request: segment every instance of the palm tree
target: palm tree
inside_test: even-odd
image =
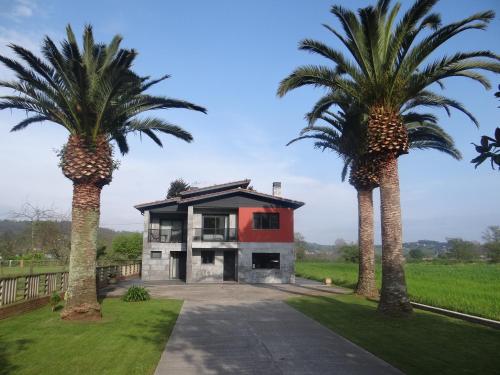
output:
[[[166,198],[169,199],[169,198],[173,198],[177,196],[182,192],[187,190],[190,189],[190,184],[185,181],[181,178],[178,178],[170,183],[170,185],[168,189]]]
[[[396,20],[401,4],[397,3],[390,9],[390,0],[379,0],[376,6],[359,9],[357,14],[340,6],[333,6],[330,11],[342,25],[343,34],[330,26],[324,25],[347,49],[352,59],[321,42],[308,39],[302,41],[299,48],[325,57],[334,66],[312,65],[299,67],[280,83],[278,95],[283,96],[291,90],[308,85],[327,88],[328,92],[317,103],[312,112],[320,113],[334,105],[345,104],[345,96],[349,97],[351,102],[362,104],[368,108],[367,144],[366,153],[379,161],[378,174],[381,200],[383,263],[383,274],[381,295],[378,310],[391,315],[404,315],[412,312],[407,293],[403,264],[400,195],[397,157],[408,152],[408,134],[401,118],[402,114],[421,106],[441,107],[449,113],[451,108],[461,111],[477,125],[477,120],[461,103],[431,91],[433,85],[443,88],[442,81],[451,77],[465,77],[478,82],[488,89],[491,83],[477,71],[482,70],[500,72],[499,56],[490,51],[458,52],[430,63],[425,62],[430,54],[440,49],[443,44],[463,32],[473,29],[483,30],[494,17],[494,11],[480,12],[462,20],[442,26],[439,14],[430,12],[438,0],[417,0],[396,24]]]
[[[342,106],[343,110],[336,114],[327,111],[314,120],[321,119],[326,122],[328,126],[308,126],[301,131],[300,136],[290,141],[287,145],[303,139],[314,139],[314,147],[323,151],[328,150],[335,151],[344,161],[341,177],[343,182],[350,171],[349,183],[357,190],[358,208],[358,227],[359,265],[358,280],[355,292],[360,295],[371,298],[378,297],[375,275],[374,230],[373,209],[373,190],[379,186],[376,161],[370,160],[364,153],[366,142],[366,117],[359,106],[353,105],[349,106]],[[453,140],[443,129],[436,124],[436,118],[430,114],[410,114],[402,117],[409,136],[409,147],[416,149],[434,149],[447,154],[458,160],[461,159],[461,154],[455,147]],[[311,113],[307,117],[311,120]]]
[[[64,175],[73,181],[72,226],[68,289],[65,298],[67,302],[61,316],[66,319],[98,319],[101,315],[96,296],[95,267],[97,236],[99,225],[101,189],[111,182],[113,170],[117,167],[113,157],[112,140],[124,156],[129,150],[126,137],[131,133],[144,134],[160,146],[163,146],[156,133],[169,134],[188,142],[192,140],[191,134],[177,126],[155,117],[137,117],[141,113],[158,109],[181,108],[205,112],[204,108],[185,101],[147,94],[145,90],[169,77],[165,75],[157,80],[139,76],[132,71],[132,65],[137,55],[136,50],[120,48],[121,37],[116,35],[108,45],[95,43],[91,26],[85,26],[83,38],[83,50],[79,47],[70,25],[66,27],[67,40],[63,41],[59,49],[48,36],[43,41],[41,58],[19,45],[9,45],[20,61],[0,56],[0,61],[17,75],[15,80],[0,82],[0,86],[14,90],[14,94],[0,97],[0,109],[20,109],[31,115],[13,127],[11,131],[18,131],[34,123],[49,121],[65,128],[69,134],[68,141],[60,153],[60,165]]]

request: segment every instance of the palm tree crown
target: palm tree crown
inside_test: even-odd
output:
[[[366,158],[365,149],[367,140],[366,127],[366,117],[359,106],[353,105],[349,107],[342,105],[343,109],[336,114],[326,110],[319,118],[328,124],[322,126],[315,125],[305,127],[300,133],[299,137],[292,139],[287,145],[306,139],[314,139],[314,147],[323,151],[328,150],[336,152],[344,161],[341,177],[344,182],[349,170],[352,172],[350,182],[355,186],[378,187],[378,180],[376,170],[378,166],[376,160]],[[433,149],[449,155],[459,161],[462,157],[460,151],[456,149],[453,139],[436,123],[437,119],[431,114],[410,114],[402,116],[409,138],[409,147],[413,149]],[[362,175],[358,176],[358,167],[362,166]],[[305,117],[310,118],[311,112]]]
[[[12,128],[12,131],[20,130],[35,122],[49,121],[63,126],[72,135],[84,138],[87,143],[94,143],[101,137],[116,141],[122,154],[126,154],[129,149],[126,138],[129,133],[137,132],[145,135],[161,146],[162,142],[154,132],[167,133],[189,142],[193,139],[191,135],[180,127],[158,118],[137,118],[139,114],[156,109],[182,108],[205,112],[204,108],[185,101],[146,94],[146,89],[170,77],[168,75],[155,79],[139,76],[132,71],[132,65],[137,55],[136,50],[120,48],[121,36],[115,36],[108,45],[95,43],[91,26],[85,26],[82,51],[78,45],[74,34],[69,24],[66,29],[67,37],[59,49],[48,36],[43,40],[42,53],[45,61],[19,45],[10,44],[10,47],[23,63],[0,55],[0,61],[16,73],[17,81],[0,81],[0,86],[15,90],[16,95],[1,96],[0,109],[20,109],[31,115]]]
[[[278,95],[283,96],[291,90],[307,85],[325,87],[330,91],[317,102],[312,112],[312,119],[333,105],[347,105],[346,97],[350,97],[354,102],[365,105],[372,110],[379,108],[397,114],[405,112],[420,106],[443,107],[449,115],[450,108],[454,108],[464,113],[477,125],[477,120],[461,103],[431,91],[428,87],[434,84],[441,86],[444,79],[452,77],[465,77],[478,82],[489,89],[490,84],[487,78],[477,71],[481,70],[500,72],[499,56],[490,51],[461,52],[427,63],[428,56],[459,33],[472,29],[484,29],[494,17],[494,11],[480,12],[462,20],[442,26],[440,16],[430,11],[438,0],[417,0],[396,25],[396,20],[401,4],[397,3],[390,9],[390,0],[379,0],[375,7],[370,6],[359,10],[357,14],[340,6],[333,6],[330,11],[339,21],[344,31],[344,35],[328,25],[324,25],[349,51],[351,60],[341,52],[319,41],[307,39],[300,42],[299,49],[326,57],[334,66],[301,66],[282,81],[278,90]],[[396,141],[405,143],[405,135],[403,131],[399,136],[395,134]],[[401,148],[400,153],[406,152],[405,145],[391,145],[389,147]],[[370,142],[385,135],[370,134]],[[369,147],[368,152],[380,151],[377,146]],[[427,36],[422,33],[427,30],[431,30]],[[389,129],[378,129],[386,133]]]

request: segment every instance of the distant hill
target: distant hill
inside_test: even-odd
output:
[[[334,252],[336,248],[332,245],[324,245],[312,242],[307,242],[306,240],[305,245],[306,243],[306,249],[311,252],[316,253],[327,253]]]
[[[448,243],[444,242],[429,240],[419,240],[412,242],[407,242],[403,243],[403,250],[404,254],[408,254],[410,250],[415,249],[419,249],[423,251],[426,256],[437,256],[445,253],[448,249]],[[333,245],[324,245],[313,242],[309,242],[305,241],[306,248],[309,253],[316,254],[336,254],[338,249]],[[382,252],[382,245],[375,245],[375,253],[380,256]]]
[[[31,234],[31,221],[0,220],[0,254],[5,241],[15,242],[14,248],[18,251],[27,248]],[[134,232],[126,231],[117,231],[107,228],[99,228],[98,239],[98,246],[106,246],[106,248],[111,249],[113,238],[120,234],[128,234]],[[69,240],[71,229],[71,221],[63,221],[57,223],[60,232]]]
[[[447,242],[443,242],[430,240],[420,240],[413,242],[407,242],[403,243],[403,251],[406,255],[411,249],[421,249],[426,256],[437,256],[443,254],[447,252],[449,246]]]

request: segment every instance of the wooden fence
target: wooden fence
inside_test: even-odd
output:
[[[12,277],[6,277],[0,278],[0,308],[13,304],[17,304],[51,296],[54,292],[63,293],[67,290],[68,284],[68,272],[64,271],[60,272],[42,273]],[[117,265],[101,266],[96,268],[96,286],[98,289],[107,286],[111,279],[122,279],[134,276],[140,275],[141,269],[141,263],[129,263]]]

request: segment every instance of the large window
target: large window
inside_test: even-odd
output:
[[[215,251],[207,250],[202,250],[201,253],[201,258],[202,264],[214,264],[215,258]]]
[[[227,226],[229,222],[229,219],[227,215],[203,215],[203,221],[202,236],[203,234],[202,240],[222,241],[227,237]]]
[[[279,220],[279,213],[254,213],[253,216],[253,228],[256,229],[279,229],[280,225]]]
[[[280,253],[252,253],[252,269],[280,269]]]
[[[163,220],[163,218],[160,222],[160,242],[182,242],[182,233],[183,225],[182,221],[178,220]]]

